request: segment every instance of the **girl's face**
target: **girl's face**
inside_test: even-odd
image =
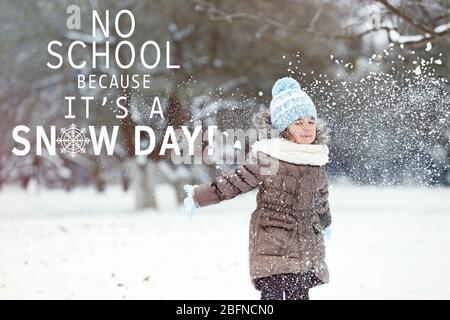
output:
[[[291,124],[288,128],[290,135],[290,140],[296,143],[303,144],[311,144],[315,140],[316,136],[316,122],[314,118],[308,117],[300,118]]]

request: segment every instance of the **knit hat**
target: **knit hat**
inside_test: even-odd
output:
[[[270,104],[271,122],[274,128],[282,131],[299,118],[306,117],[312,117],[317,120],[317,113],[314,104],[307,94],[302,90],[299,84],[295,79],[288,77],[284,77],[276,81],[272,89],[272,99]]]

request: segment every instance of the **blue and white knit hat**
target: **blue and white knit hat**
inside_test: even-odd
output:
[[[310,98],[301,88],[299,84],[295,79],[288,77],[284,77],[276,81],[272,89],[272,99],[270,104],[271,122],[275,129],[282,131],[299,118],[306,117],[312,117],[317,120],[317,113],[314,104]]]

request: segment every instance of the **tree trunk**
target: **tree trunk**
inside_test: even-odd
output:
[[[0,191],[1,191],[3,184],[3,173],[2,175],[3,171],[2,160],[4,159],[0,158]]]
[[[151,208],[157,209],[156,196],[155,198],[154,185],[152,178],[155,176],[156,166],[153,162],[149,161],[142,161],[142,158],[138,158],[134,163],[133,186],[134,184],[136,209],[140,209]]]
[[[94,161],[92,172],[92,178],[94,181],[95,186],[97,191],[99,192],[103,192],[105,189],[105,182],[102,178],[101,173],[101,168],[100,161]]]
[[[136,209],[153,208],[157,209],[156,199],[151,180],[153,176],[155,168],[154,164],[146,159],[136,158],[134,151],[134,136],[135,124],[131,117],[131,104],[132,92],[128,86],[123,91],[119,91],[119,94],[126,97],[126,101],[125,106],[129,112],[128,117],[122,120],[120,124],[120,129],[123,141],[123,145],[127,153],[128,163],[131,163],[132,171],[132,176],[131,183],[134,187],[135,191],[135,205]],[[126,57],[122,49],[119,53],[119,57],[121,61],[127,61]],[[123,74],[125,77],[128,73],[127,69],[121,69],[118,75]],[[126,190],[129,182],[123,180],[123,186]],[[125,27],[122,22],[121,23],[121,27]]]

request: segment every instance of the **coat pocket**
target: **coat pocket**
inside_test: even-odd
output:
[[[258,232],[256,246],[257,246],[256,250],[257,254],[262,255],[269,255],[282,256],[286,255],[289,244],[294,233],[294,229],[293,225],[279,220],[261,219],[258,228]]]

